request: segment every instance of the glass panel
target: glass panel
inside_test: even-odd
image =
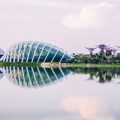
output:
[[[25,61],[27,59],[28,55],[30,49],[31,43],[28,43],[25,50],[24,59]]]
[[[30,49],[30,52],[28,62],[31,62],[32,60],[35,49],[32,47],[36,45],[34,43]]]
[[[65,62],[71,59],[70,58],[68,55],[67,55],[65,55],[61,62]]]
[[[39,46],[36,52],[36,56],[40,56],[38,55],[40,54],[42,49],[44,45],[39,45]]]
[[[34,57],[34,62],[37,62],[38,59],[40,54],[41,54],[41,51],[44,45],[40,44],[38,47],[38,50],[37,48],[36,53]]]
[[[60,51],[59,51],[56,56],[54,60],[55,62],[59,62],[61,59],[64,53],[63,53]]]
[[[16,46],[15,51],[15,62],[17,62],[19,55],[19,46]]]
[[[53,58],[57,51],[56,49],[52,48],[52,49],[49,54],[46,60],[46,62],[51,62],[51,61]]]
[[[38,48],[38,50],[42,50],[42,49],[44,45],[42,44],[40,44]]]
[[[45,47],[40,58],[40,61],[44,61],[46,56],[47,56],[48,53],[50,49],[50,47],[46,46]]]
[[[14,50],[13,47],[10,53],[11,58],[11,62],[13,62],[14,54]]]
[[[47,46],[46,45],[44,50],[49,51],[51,47]]]
[[[25,56],[23,56],[24,48],[26,46],[25,42],[21,47],[20,51],[19,60],[21,62],[23,57]]]

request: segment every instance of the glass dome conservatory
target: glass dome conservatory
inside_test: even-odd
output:
[[[48,44],[40,42],[29,41],[27,42],[22,42],[14,45],[9,49],[8,50],[3,56],[1,59],[1,61],[6,62],[65,62],[69,60],[70,60],[71,57],[67,54],[61,49],[60,49],[55,46]]]

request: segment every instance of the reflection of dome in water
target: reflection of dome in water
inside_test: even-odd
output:
[[[55,46],[48,44],[39,42],[29,41],[27,42],[23,42],[13,45],[4,55],[1,60],[5,62],[65,62],[69,60],[70,60],[71,57],[65,53],[62,49],[60,49]]]
[[[45,68],[35,67],[37,68],[29,67],[30,68],[26,67],[4,67],[3,70],[9,80],[14,83],[21,86],[30,87],[36,87],[41,86],[41,87],[49,84],[57,82],[57,81],[70,73],[70,70],[69,70],[65,68]]]
[[[4,73],[0,71],[0,80],[4,75],[2,74]]]
[[[0,48],[0,58],[4,55],[4,51]]]

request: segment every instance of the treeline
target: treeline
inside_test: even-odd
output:
[[[97,48],[86,48],[89,50],[90,54],[77,54],[73,53],[72,58],[69,62],[72,63],[85,63],[98,64],[103,63],[107,64],[116,63],[120,63],[120,53],[116,53],[117,50],[109,47],[105,45],[99,45],[98,47],[100,50],[100,52],[93,54],[93,51]]]
[[[110,63],[108,64],[113,63],[120,63],[120,53],[119,53],[116,55],[101,55],[97,53],[96,54],[91,56],[92,55],[88,55],[78,54],[73,56],[73,58],[68,62],[73,63],[89,63],[93,64],[106,63]]]

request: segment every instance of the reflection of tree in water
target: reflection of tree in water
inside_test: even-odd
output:
[[[43,87],[43,86],[55,83],[61,79],[62,78],[68,75],[70,72],[71,70],[73,73],[84,74],[89,75],[89,80],[93,80],[97,78],[98,79],[100,83],[110,82],[112,79],[116,78],[120,78],[120,68],[49,68],[31,67],[3,67],[3,72],[8,79],[15,84],[20,85],[18,86],[31,87],[41,87],[39,86]],[[2,72],[1,75],[3,76]]]
[[[89,79],[92,80],[95,78],[98,78],[100,83],[109,82],[114,78],[119,78],[120,76],[120,68],[71,68],[72,72],[80,74],[89,74],[90,75]]]

